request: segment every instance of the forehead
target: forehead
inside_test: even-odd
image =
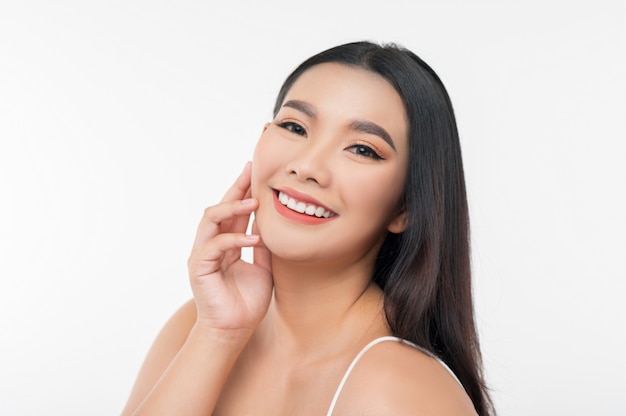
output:
[[[407,140],[408,132],[408,123],[405,109],[402,99],[393,86],[383,77],[373,72],[360,68],[337,63],[324,63],[312,67],[304,72],[295,82],[285,96],[284,102],[291,100],[302,100],[313,106],[319,114],[320,118],[326,118],[351,120],[367,120],[379,124],[389,131],[393,138],[397,140]]]

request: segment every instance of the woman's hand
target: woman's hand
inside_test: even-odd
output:
[[[245,235],[251,213],[258,207],[258,201],[250,197],[251,163],[248,162],[240,176],[227,192],[220,203],[206,209],[197,231],[196,237],[188,263],[191,285],[197,309],[197,325],[213,330],[251,333],[266,314],[272,294],[272,282],[270,253],[260,239],[254,223],[251,235]],[[244,262],[241,258],[241,247],[254,247],[254,264]]]

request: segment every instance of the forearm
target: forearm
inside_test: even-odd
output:
[[[223,386],[234,364],[249,338],[249,333],[218,333],[195,326],[191,331],[187,340],[161,377],[133,415],[206,415],[211,413],[215,406]]]

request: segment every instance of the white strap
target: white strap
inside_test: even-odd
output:
[[[364,354],[371,348],[379,343],[386,341],[391,341],[402,342],[415,348],[423,352],[429,356],[437,360],[452,376],[462,387],[462,385],[456,376],[448,366],[440,359],[432,353],[417,345],[409,341],[393,336],[384,336],[373,340],[362,349],[353,360],[344,375],[336,391],[326,416],[332,416],[336,404],[342,390],[350,374],[357,363]]]

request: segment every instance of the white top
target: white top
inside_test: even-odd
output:
[[[336,391],[326,416],[332,416],[336,403],[345,384],[345,383],[353,369],[362,356],[371,348],[380,342],[391,341],[401,342],[411,346],[423,352],[429,356],[437,360],[453,377],[462,387],[462,385],[456,376],[448,366],[440,359],[432,353],[417,345],[409,341],[393,336],[384,336],[373,340],[362,349],[353,360],[343,377]]]

